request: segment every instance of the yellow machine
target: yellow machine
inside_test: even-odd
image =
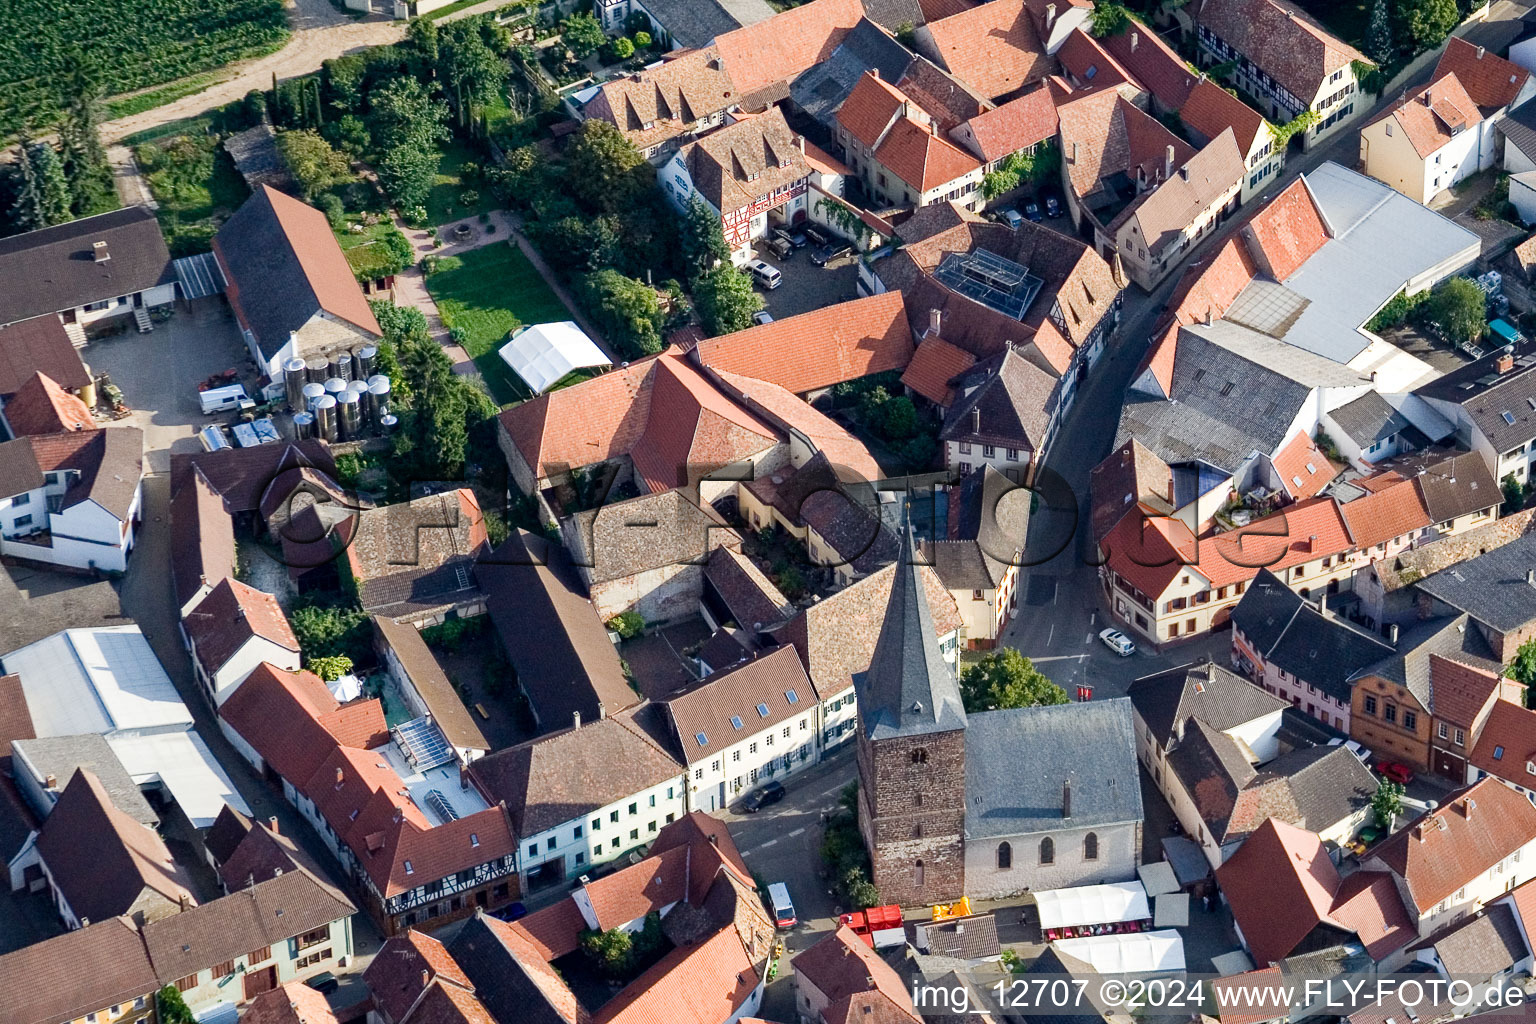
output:
[[[932,920],[936,921],[969,916],[973,913],[968,897],[964,897],[956,903],[936,905],[932,907]]]

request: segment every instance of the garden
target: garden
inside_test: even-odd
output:
[[[216,135],[190,131],[161,137],[134,147],[135,157],[159,205],[157,214],[173,258],[209,251],[215,230],[249,195],[249,190]]]

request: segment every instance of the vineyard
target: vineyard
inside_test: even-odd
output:
[[[177,79],[276,48],[289,34],[281,0],[99,0],[63,4],[45,0],[5,0],[0,3],[0,137],[11,134],[28,122],[39,127],[49,125],[72,92],[82,70],[89,69],[104,95],[112,95]]]

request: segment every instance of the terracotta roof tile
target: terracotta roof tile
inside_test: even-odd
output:
[[[786,433],[793,432],[807,439],[820,453],[824,454],[843,479],[873,481],[882,479],[885,474],[865,444],[839,424],[781,385],[711,367],[709,372],[754,414]]]
[[[982,160],[989,163],[1054,137],[1058,124],[1056,108],[1048,89],[1039,88],[971,118],[961,131],[969,133]]]
[[[1346,928],[1355,932],[1372,958],[1379,961],[1417,937],[1416,922],[1409,916],[1391,876],[1385,872],[1358,871],[1342,881],[1336,893],[1330,912],[1331,919]]]
[[[995,100],[1005,97],[1053,72],[1056,64],[1045,52],[1027,8],[1023,4],[1003,3],[985,3],[978,7],[927,23],[927,31],[931,34],[939,63],[986,98]]]
[[[1526,766],[1536,764],[1536,712],[1507,701],[1496,701],[1475,741],[1469,760],[1475,766],[1491,775],[1523,786],[1528,789],[1536,789],[1536,774]],[[1529,896],[1536,900],[1536,887],[1528,883],[1523,886]],[[1532,904],[1531,926],[1536,926],[1536,903]]]
[[[981,166],[974,157],[945,138],[934,133],[932,128],[909,117],[904,117],[896,121],[874,155],[874,159],[903,182],[919,192],[927,192],[977,171]]]
[[[758,979],[753,958],[749,956],[736,929],[728,926],[698,945],[677,947],[629,984],[593,1015],[594,1024],[713,1024],[734,1017],[757,988]]]
[[[1342,505],[1341,511],[1359,548],[1364,549],[1410,534],[1414,534],[1433,523],[1423,504],[1418,490],[1412,480],[1402,480],[1394,484]]]
[[[123,522],[127,519],[138,495],[143,474],[143,431],[133,427],[115,426],[108,429],[31,436],[20,440],[29,445],[38,467],[43,473],[71,468],[79,473],[62,496],[65,509],[91,500]]]
[[[808,982],[831,1003],[864,993],[877,992],[889,999],[906,1014],[906,1019],[917,1019],[917,1014],[911,998],[899,975],[846,925],[842,925],[835,931],[796,955],[796,974]]]
[[[1175,322],[1153,344],[1138,369],[1138,373],[1149,370],[1158,385],[1162,390],[1162,397],[1169,398],[1172,394],[1172,378],[1180,327],[1179,323]]]
[[[1244,841],[1235,854],[1217,869],[1216,876],[1256,964],[1267,966],[1288,956],[1311,930],[1328,919],[1341,879],[1316,834],[1276,819],[1269,819]]]
[[[1231,128],[1240,151],[1245,156],[1251,151],[1260,133],[1269,131],[1264,116],[1211,80],[1202,78],[1190,89],[1186,100],[1178,109],[1184,125],[1208,139],[1213,139],[1225,129]]]
[[[1304,104],[1310,103],[1318,94],[1329,76],[1357,61],[1371,63],[1359,51],[1326,31],[1301,8],[1284,0],[1203,0],[1196,18],[1197,22],[1243,54]]]
[[[1187,326],[1211,318],[1222,318],[1232,303],[1258,273],[1248,248],[1239,237],[1229,237],[1209,260],[1192,264],[1185,272],[1168,303],[1174,314],[1175,323]]]
[[[297,786],[308,780],[336,742],[322,723],[326,716],[334,714],[340,706],[320,678],[309,672],[290,673],[263,662],[219,708],[219,714],[263,759],[272,770]],[[378,701],[368,701],[368,705],[378,708]]]
[[[90,410],[77,396],[63,390],[52,378],[38,371],[28,378],[4,405],[4,416],[14,437],[98,429]]]
[[[1536,809],[1523,796],[1492,777],[1447,796],[1437,809],[1419,817],[1374,848],[1368,861],[1379,861],[1404,880],[1420,915],[1429,912],[1440,902],[1536,837]]]
[[[139,996],[151,997],[160,986],[138,930],[128,917],[116,917],[25,946],[0,957],[0,991],[6,992],[6,1015],[11,1024],[65,1024],[120,1004],[130,1004]]]
[[[953,381],[976,362],[976,356],[935,336],[923,340],[918,345],[901,379],[902,384],[938,405],[946,408],[952,404],[954,396]]]
[[[797,137],[784,120],[782,112],[776,106],[765,113],[719,129],[680,150],[696,189],[716,210],[733,211],[752,205],[760,196],[788,186],[809,176],[811,168],[797,144]]]
[[[1305,431],[1299,431],[1275,454],[1272,460],[1275,469],[1292,498],[1297,501],[1313,497],[1338,475],[1338,468],[1329,462]],[[1350,524],[1357,543],[1363,548],[1367,542],[1362,540],[1353,523]],[[1346,508],[1346,522],[1350,519]]]
[[[323,994],[300,981],[292,981],[260,994],[248,1004],[240,1016],[240,1024],[337,1024],[337,1019]]]
[[[1141,88],[1127,69],[1096,39],[1078,27],[1068,35],[1055,55],[1062,69],[1078,83],[1082,92],[1091,92],[1128,85],[1133,93],[1141,93]]]
[[[705,578],[724,604],[732,619],[744,629],[770,625],[789,619],[795,608],[776,586],[750,558],[729,547],[718,547],[711,552],[705,568]]]
[[[1530,78],[1530,71],[1462,38],[1452,37],[1448,41],[1432,76],[1433,81],[1453,73],[1470,98],[1487,114],[1510,105]]]
[[[863,0],[815,0],[767,19],[729,32],[716,38],[715,45],[738,96],[747,101],[761,91],[780,84],[828,58],[845,36],[864,16]]]
[[[441,978],[444,983],[473,990],[470,980],[449,953],[441,941],[419,931],[408,930],[387,939],[364,973],[364,979],[377,1005],[394,1021],[403,1021],[407,1012],[423,991],[423,975],[429,982]]]
[[[865,298],[856,299],[701,342],[694,351],[694,358],[706,367],[763,379],[799,394],[868,375],[905,367],[912,357],[913,345],[900,292],[887,292]]]
[[[1197,540],[1182,521],[1149,512],[1144,515],[1125,514],[1100,542],[1106,565],[1148,597],[1156,599],[1185,567],[1200,558]]]
[[[1172,474],[1169,466],[1133,437],[1095,467],[1090,474],[1091,515],[1095,542],[1101,542],[1122,518],[1141,506],[1158,506],[1154,514],[1172,513]]]
[[[231,515],[258,510],[271,483],[286,470],[295,467],[310,466],[335,479],[336,465],[328,444],[322,440],[312,439],[289,444],[267,444],[249,448],[233,448],[212,452],[173,455],[171,460],[172,494],[180,493],[195,469],[201,471],[212,490],[221,496],[226,512]]]
[[[1501,689],[1501,677],[1498,672],[1452,660],[1432,652],[1429,657],[1433,711],[1437,718],[1471,729]]]
[[[204,671],[211,677],[251,639],[260,638],[298,654],[299,644],[284,612],[273,595],[253,588],[230,576],[219,582],[183,620],[183,627],[195,646],[196,656]]]
[[[1258,212],[1242,229],[1255,262],[1273,278],[1282,283],[1291,277],[1329,238],[1327,228],[1303,178],[1298,178]]]
[[[737,89],[719,62],[719,53],[713,46],[667,59],[657,67],[603,84],[597,94],[586,103],[585,116],[604,119],[617,126],[631,143],[642,150],[659,146],[687,131],[690,125],[736,104]]]
[[[548,962],[569,954],[579,949],[579,934],[588,927],[575,900],[566,898],[532,913],[514,923],[512,927]]]
[[[1376,120],[1391,118],[1413,146],[1419,158],[1427,158],[1449,143],[1460,132],[1481,122],[1483,118],[1475,102],[1454,73],[1447,73]]]
[[[725,671],[711,674],[697,686],[664,702],[689,764],[735,744],[744,730],[734,727],[733,719],[743,722],[747,734],[767,729],[807,711],[813,690],[792,647],[781,647]],[[788,693],[796,692],[797,702],[789,703]],[[759,707],[766,706],[769,714],[762,715]]]
[[[1182,110],[1198,78],[1181,57],[1162,38],[1155,30],[1139,22],[1133,22],[1128,30],[1097,40],[1100,45],[1166,108]]]
[[[0,395],[14,394],[35,374],[44,374],[66,389],[78,389],[91,383],[91,377],[57,315],[51,314],[0,326]]]
[[[849,133],[866,147],[873,148],[893,118],[898,117],[909,98],[895,86],[871,72],[866,72],[860,78],[836,114],[837,120]]]
[[[992,106],[988,99],[979,95],[971,87],[923,56],[913,57],[897,83],[897,88],[929,115],[938,126],[941,133],[948,134],[958,125],[975,117]]]
[[[1174,167],[1183,166],[1195,153],[1194,149],[1171,133],[1156,120],[1112,90],[1084,95],[1058,107],[1061,143],[1069,181],[1078,196],[1086,197],[1100,191],[1102,179],[1123,173],[1131,179],[1155,183],[1168,175],[1167,150],[1172,146]]]

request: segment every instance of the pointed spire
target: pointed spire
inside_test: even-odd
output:
[[[933,618],[920,572],[921,562],[908,508],[903,530],[902,555],[895,567],[889,601],[869,669],[858,681],[859,707],[865,733],[871,739],[950,731],[965,728],[966,719],[955,676],[939,649]]]

